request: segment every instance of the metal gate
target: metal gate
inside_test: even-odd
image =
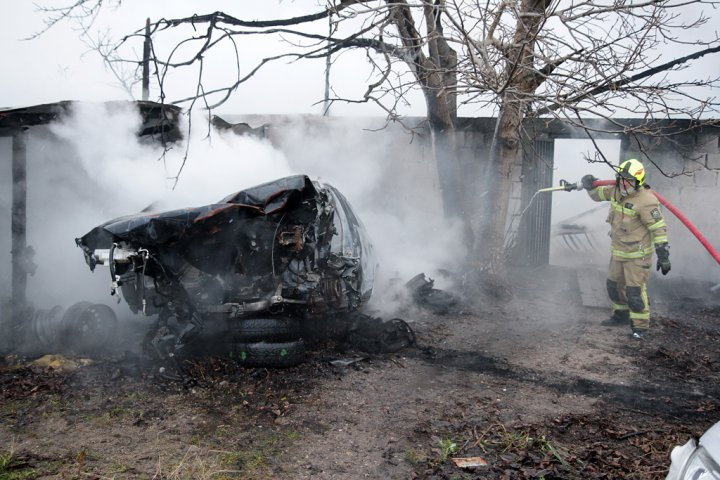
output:
[[[550,194],[541,194],[535,195],[538,189],[551,186],[553,175],[554,140],[533,140],[523,144],[523,151],[521,181],[521,212],[525,211],[519,222],[517,240],[513,246],[509,264],[517,266],[537,266],[549,264],[549,255],[552,199]]]

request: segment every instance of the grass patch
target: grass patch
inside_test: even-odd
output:
[[[215,430],[213,439],[204,439],[197,434],[190,438],[186,452],[182,458],[170,461],[160,457],[155,478],[166,480],[195,479],[229,480],[233,479],[254,480],[273,478],[273,467],[277,459],[281,458],[285,450],[302,436],[294,430],[258,432],[251,434],[235,432],[231,425],[221,425]],[[212,444],[225,447],[232,445],[231,449],[212,449]]]
[[[414,449],[410,449],[405,452],[404,458],[405,462],[414,467],[417,467],[423,464],[427,461],[427,456],[424,452]]]
[[[10,450],[0,452],[0,480],[23,480],[36,478],[36,472],[34,468],[28,466],[26,462],[18,458],[15,454],[13,446],[11,445]]]
[[[268,469],[270,458],[276,458],[282,454],[282,450],[300,437],[299,433],[291,430],[287,432],[267,432],[253,436],[244,448],[228,452],[223,452],[221,459],[221,465],[228,468],[239,469],[245,477],[253,478],[257,477],[262,479],[262,473]]]
[[[443,463],[447,461],[449,457],[458,451],[459,447],[456,443],[449,439],[442,439],[438,442],[440,454],[438,459],[439,463]]]
[[[515,451],[535,451],[547,456],[553,457],[559,463],[565,467],[570,467],[565,458],[569,455],[562,449],[556,445],[544,435],[540,435],[535,438],[526,432],[507,432],[501,438],[499,443],[503,446],[502,452]]]

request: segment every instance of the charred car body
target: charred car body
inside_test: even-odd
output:
[[[196,348],[227,351],[248,366],[291,366],[304,358],[303,327],[317,319],[356,311],[369,299],[373,287],[375,264],[372,246],[363,226],[342,194],[333,187],[299,175],[273,181],[230,195],[215,204],[160,213],[142,214],[119,218],[102,224],[76,240],[91,270],[100,264],[109,266],[113,293],[119,290],[132,311],[157,318],[147,337],[147,343],[158,356],[165,358]]]

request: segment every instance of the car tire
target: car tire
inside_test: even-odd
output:
[[[89,302],[77,302],[66,310],[61,321],[60,337],[65,347],[79,354],[88,354],[104,350],[110,342],[114,340],[118,321],[115,313],[109,306],[102,304],[93,304]]]
[[[233,350],[232,356],[240,365],[248,367],[283,368],[297,365],[305,361],[305,345],[303,339],[290,342],[282,342],[268,343],[264,342],[254,343],[238,343]]]
[[[269,342],[284,342],[298,340],[301,336],[301,329],[299,321],[285,317],[270,317],[266,318],[249,318],[239,320],[233,330],[233,337],[236,342],[246,343]]]

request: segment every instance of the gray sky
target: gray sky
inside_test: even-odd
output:
[[[99,56],[80,41],[72,23],[65,22],[54,27],[40,37],[32,40],[22,40],[43,29],[45,15],[37,9],[35,3],[48,5],[50,1],[13,0],[4,2],[0,25],[0,56],[3,74],[0,78],[0,108],[23,106],[69,100],[100,101],[129,98],[113,76],[104,66]],[[324,60],[317,60],[309,62],[283,63],[266,67],[236,93],[227,104],[218,109],[218,113],[320,113],[324,90]],[[201,3],[188,0],[158,1],[124,0],[120,9],[105,8],[93,27],[93,32],[106,32],[116,39],[143,26],[148,16],[152,20],[203,13]],[[238,1],[217,0],[212,2],[211,11],[221,10],[234,13],[244,19],[265,19],[291,17],[315,10],[314,2],[243,2],[242,11],[238,13]],[[366,88],[366,61],[362,52],[347,52],[340,57],[332,70],[333,86],[341,93],[360,97]],[[253,41],[253,52],[242,53],[245,59],[261,58],[288,47],[275,39],[263,40],[257,37]],[[333,113],[345,115],[383,115],[379,108],[369,105],[335,105]],[[234,62],[209,62],[206,74],[219,80],[233,74]],[[413,106],[404,108],[404,114],[424,115],[423,97],[418,96]],[[64,5],[72,2],[59,0],[57,4]],[[195,79],[183,79],[191,86]],[[134,95],[140,96],[139,86]]]
[[[5,0],[0,21],[0,56],[3,74],[0,78],[0,107],[16,107],[71,99],[78,100],[99,101],[129,98],[110,72],[105,68],[99,56],[80,41],[72,23],[63,22],[35,40],[22,40],[43,29],[45,15],[35,4],[67,5],[71,0]],[[274,113],[320,113],[324,89],[324,60],[276,64],[266,67],[234,94],[230,101],[216,111],[221,114]],[[102,31],[117,39],[144,26],[146,17],[155,20],[220,10],[247,19],[267,19],[292,17],[321,9],[312,1],[289,1],[239,2],[235,0],[214,0],[210,3],[187,0],[123,0],[121,8],[104,7],[92,29],[93,36]],[[332,69],[332,85],[339,96],[360,98],[371,80],[368,76],[370,70],[363,51],[348,51],[340,55]],[[246,70],[252,65],[251,61],[287,50],[287,45],[274,38],[253,37],[252,48],[241,52]],[[205,67],[209,85],[227,84],[224,80],[234,77],[234,61],[210,60]],[[338,104],[333,106],[333,115],[385,115],[378,107],[370,104]],[[679,75],[718,75],[718,53],[701,60]],[[168,88],[170,102],[191,93],[196,79],[173,74],[167,80],[173,85],[184,85],[184,91],[180,88]],[[425,115],[425,105],[422,96],[419,92],[409,97],[410,105],[400,105],[400,113],[407,115]],[[657,53],[660,63],[702,48],[693,44],[682,48],[667,48]],[[702,39],[717,37],[716,22],[710,21],[700,32]],[[493,114],[488,111],[477,111],[472,107],[460,108],[462,116],[483,116]],[[684,6],[682,14],[690,18],[699,11],[695,5]],[[717,90],[696,93],[701,98],[717,95]],[[705,7],[706,13],[720,19],[720,14]],[[152,90],[150,99],[157,99],[157,91]],[[141,96],[137,86],[136,97]]]

